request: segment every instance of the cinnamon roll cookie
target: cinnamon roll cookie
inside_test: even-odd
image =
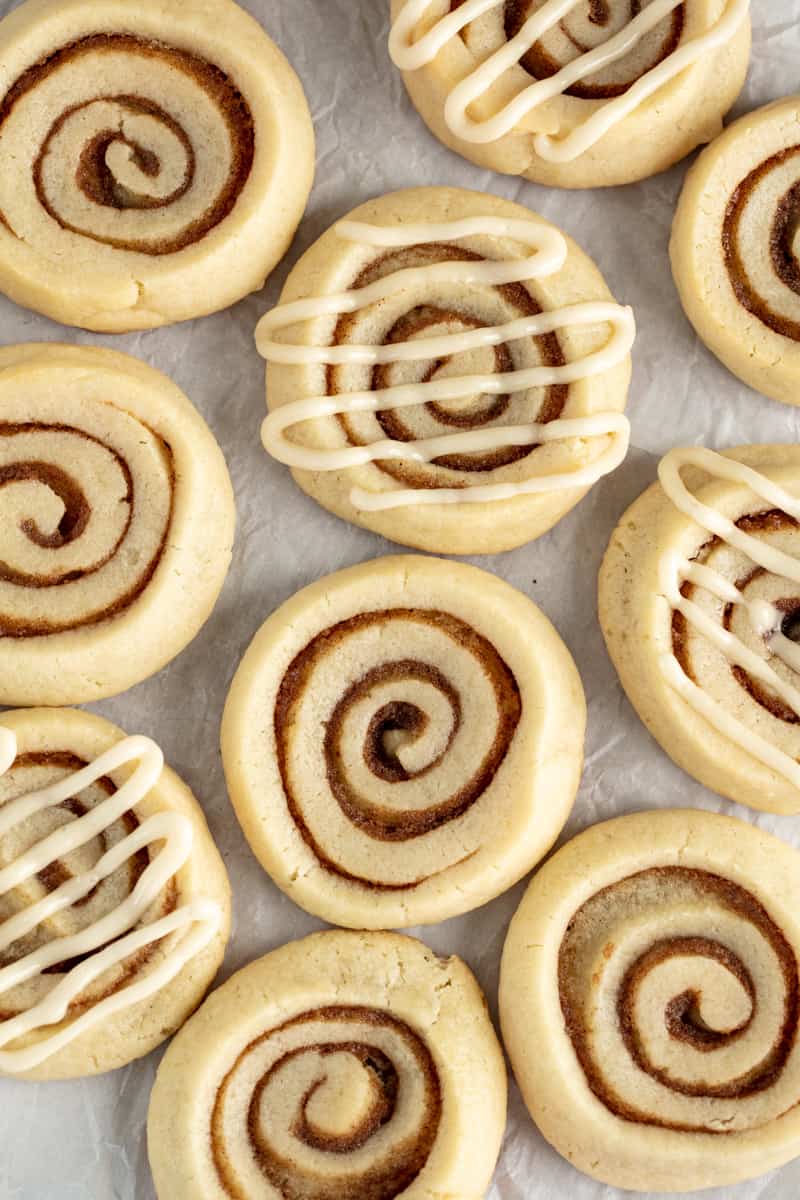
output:
[[[148,1119],[149,1153],[159,1200],[278,1200],[282,1197],[430,1200],[431,1196],[478,1200],[486,1195],[501,1145],[505,1121],[506,1077],[502,1054],[477,982],[458,958],[442,960],[417,941],[396,934],[335,932],[318,934],[285,946],[243,969],[211,996],[172,1044],[158,1072]]]
[[[389,45],[391,57],[402,72],[411,100],[430,129],[442,142],[475,164],[551,186],[579,188],[625,184],[660,172],[721,132],[723,118],[743,87],[750,55],[750,0],[390,0],[393,23]]]
[[[268,453],[290,467],[299,485],[321,505],[345,519],[412,547],[456,554],[495,552],[516,547],[545,533],[581,499],[596,481],[619,465],[627,451],[630,429],[624,416],[635,327],[632,312],[616,304],[594,264],[573,242],[528,209],[492,196],[448,188],[400,192],[367,203],[332,228],[303,257],[288,280],[278,307],[263,318],[256,333],[259,349],[268,362],[267,396],[270,413],[262,432]]]
[[[749,446],[719,454],[700,448],[674,449],[660,462],[659,480],[632,505],[613,534],[600,574],[600,618],[606,642],[627,694],[646,725],[670,756],[701,783],[725,796],[758,809],[786,814],[800,812],[800,487],[800,446]]]
[[[0,1073],[34,1079],[52,1079],[91,1075],[120,1067],[151,1051],[183,1023],[201,1000],[222,960],[231,921],[228,879],[198,804],[186,786],[165,766],[160,749],[146,737],[129,737],[100,717],[73,710],[38,709],[0,715]]]
[[[261,26],[230,0],[28,0],[0,22],[0,288],[17,302],[64,323],[107,332],[145,329],[218,311],[258,288],[285,252],[304,211],[313,178],[315,137],[300,81]]]
[[[388,928],[437,922],[480,906],[514,884],[543,856],[557,838],[571,808],[581,776],[586,706],[578,671],[558,634],[531,601],[497,578],[475,568],[429,558],[389,557],[332,575],[301,591],[266,622],[241,663],[227,702],[222,729],[223,760],[232,801],[252,849],[275,882],[300,906],[335,924],[359,928]]]
[[[702,154],[688,175],[675,218],[671,243],[672,268],[684,309],[701,339],[735,375],[764,395],[789,404],[800,404],[800,251],[796,234],[800,215],[800,98],[795,95],[740,118]]]
[[[639,813],[593,827],[560,850],[535,877],[510,927],[501,968],[500,1007],[505,1044],[528,1108],[544,1136],[580,1170],[618,1188],[671,1193],[729,1185],[764,1173],[800,1155],[800,855],[777,839],[738,820],[690,810]]]
[[[129,357],[104,350],[50,345],[29,345],[0,349],[0,704],[19,705],[82,703],[118,693],[159,670],[185,647],[207,619],[223,584],[230,561],[235,521],[233,494],[223,456],[210,431],[183,393],[163,375]]]

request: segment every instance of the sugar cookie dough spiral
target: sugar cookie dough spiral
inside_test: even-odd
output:
[[[546,1138],[579,1169],[616,1187],[646,1191],[684,1191],[730,1184],[759,1175],[795,1157],[800,1147],[800,925],[797,920],[799,855],[782,842],[740,821],[690,810],[639,813],[593,827],[558,852],[533,880],[510,927],[501,968],[500,1007],[506,1047],[529,1110]]]
[[[391,57],[401,70],[412,101],[433,133],[443,142],[477,164],[554,186],[587,187],[627,183],[659,172],[716,135],[745,80],[750,48],[749,0],[507,0],[392,0]]]
[[[252,848],[276,883],[300,905],[334,923],[361,929],[431,923],[473,908],[511,886],[548,850],[566,819],[580,776],[585,713],[581,685],[567,650],[540,612],[523,596],[486,573],[440,560],[405,557],[384,559],[328,577],[297,595],[268,620],[239,667],[226,707],[221,740],[230,795]]]
[[[104,350],[32,345],[0,350],[0,704],[78,703],[112,695],[155,672],[175,656],[200,629],[218,596],[230,561],[234,522],[232,490],[222,455],[208,428],[183,394],[163,376],[131,358]]]
[[[221,962],[229,930],[230,904],[227,878],[198,805],[188,790],[164,765],[161,750],[148,738],[128,737],[99,717],[69,709],[32,709],[0,717],[0,1073],[39,1079],[67,1078],[109,1071],[147,1053],[178,1027],[199,1002]]]
[[[437,187],[396,193],[366,204],[326,233],[293,270],[278,306],[260,321],[256,343],[268,362],[267,397],[270,413],[261,431],[266,451],[289,466],[301,488],[334,513],[409,546],[447,553],[495,552],[528,542],[550,528],[626,456],[630,428],[624,415],[635,326],[632,311],[615,303],[593,263],[559,231],[528,210],[492,196]]]
[[[800,257],[796,231],[800,214],[800,100],[792,96],[742,117],[703,153],[687,177],[674,222],[671,249],[674,277],[686,312],[700,337],[734,374],[763,394],[792,405],[800,403]]]
[[[300,83],[283,57],[257,23],[230,0],[142,0],[133,11],[126,0],[68,0],[58,4],[29,0],[0,24],[0,160],[15,167],[0,173],[0,287],[17,301],[64,322],[106,331],[147,328],[221,309],[258,287],[285,251],[304,208],[313,175],[313,131]]]
[[[362,1196],[393,1196],[404,1191],[428,1160],[441,1120],[440,1081],[428,1048],[409,1026],[373,1008],[330,1006],[297,1017],[250,1044],[234,1064],[218,1092],[211,1123],[215,1163],[224,1189],[232,1196],[255,1193],[259,1173],[280,1193],[291,1195],[308,1191],[321,1155],[338,1156],[345,1168],[322,1189],[317,1185],[312,1194],[337,1196],[336,1187],[353,1189],[354,1183]],[[348,1161],[379,1132],[384,1145],[374,1165],[347,1171]],[[247,1131],[245,1163],[237,1162]],[[406,1115],[399,1110],[400,1089],[404,1094]],[[242,1091],[251,1100],[246,1109],[241,1100]],[[287,1162],[287,1147],[294,1149],[295,1157]],[[335,1113],[331,1099],[338,1101]]]
[[[718,454],[699,448],[675,449],[666,456],[659,468],[659,480],[632,505],[613,534],[600,574],[600,618],[606,642],[626,692],[645,723],[670,756],[705,785],[730,798],[768,812],[797,813],[800,807],[800,648],[796,643],[800,596],[800,452],[793,446],[754,446]]]
[[[158,1074],[149,1114],[148,1143],[158,1195],[166,1200],[286,1200],[300,1196],[313,1200],[418,1198],[445,1195],[474,1200],[485,1195],[498,1154],[505,1117],[505,1075],[502,1056],[475,979],[458,959],[440,960],[420,943],[394,934],[320,933],[286,946],[245,968],[213,995],[174,1042]]]

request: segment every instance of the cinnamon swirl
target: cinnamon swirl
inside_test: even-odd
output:
[[[329,511],[406,545],[446,553],[485,553],[514,548],[545,533],[626,456],[630,429],[624,414],[635,328],[632,311],[615,303],[594,264],[562,233],[526,209],[493,196],[446,188],[399,192],[366,204],[325,234],[292,271],[279,305],[258,325],[257,344],[266,361],[269,414],[261,434],[268,453],[290,467],[299,485]]]
[[[788,404],[800,404],[800,256],[797,233],[800,210],[800,100],[796,96],[771,104],[738,120],[703,153],[687,177],[674,222],[671,246],[673,274],[687,315],[703,341],[734,374],[761,393]]]
[[[207,619],[224,582],[231,556],[235,517],[232,489],[222,454],[208,427],[181,391],[166,377],[130,357],[105,350],[54,345],[29,345],[0,349],[0,704],[20,705],[81,703],[116,694],[159,670],[185,647]]]
[[[223,757],[230,795],[252,849],[274,880],[297,904],[333,923],[358,928],[389,928],[436,922],[482,905],[515,883],[548,851],[564,824],[576,794],[582,768],[585,704],[580,680],[568,650],[542,613],[525,597],[500,580],[477,569],[440,560],[407,556],[385,558],[340,572],[303,590],[268,619],[243,659],[227,701],[222,730]]]
[[[500,1006],[505,1043],[528,1108],[544,1136],[580,1170],[618,1188],[655,1192],[725,1186],[756,1177],[800,1154],[800,857],[783,842],[741,821],[692,810],[639,813],[593,827],[560,850],[536,876],[511,924],[501,969]]]
[[[793,446],[749,446],[719,454],[700,448],[673,449],[659,465],[659,480],[632,505],[613,534],[600,574],[600,619],[607,645],[629,699],[669,756],[702,783],[725,796],[758,809],[780,813],[800,812],[800,648],[796,643],[800,596],[800,448]]]
[[[258,24],[231,0],[28,0],[0,22],[0,288],[17,302],[67,324],[108,332],[149,328],[218,311],[258,288],[285,252],[304,210],[313,177],[314,142],[310,116],[300,83],[288,63]]]
[[[448,146],[479,165],[553,186],[580,188],[625,184],[660,172],[721,132],[722,118],[737,98],[745,79],[750,53],[749,0],[522,0],[390,0],[393,23],[389,47],[414,104],[432,132]]]
[[[231,921],[227,875],[192,793],[164,765],[161,751],[149,738],[126,737],[110,723],[88,713],[62,709],[34,709],[0,716],[0,1073],[35,1079],[69,1078],[109,1071],[150,1052],[183,1022],[201,1000],[222,959]]]
[[[242,970],[211,996],[172,1044],[160,1068],[153,1093],[148,1124],[148,1149],[160,1200],[290,1200],[297,1197],[319,1200],[457,1197],[461,1200],[479,1200],[486,1194],[500,1148],[505,1120],[506,1081],[503,1057],[475,979],[459,959],[441,960],[419,942],[392,933],[321,933],[279,949]]]

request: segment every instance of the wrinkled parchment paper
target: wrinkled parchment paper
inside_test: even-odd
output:
[[[673,444],[701,442],[716,448],[742,443],[798,440],[800,412],[762,398],[737,381],[700,345],[682,315],[666,256],[670,223],[685,168],[613,192],[559,193],[483,171],[444,149],[424,130],[387,55],[388,0],[243,0],[292,61],[306,86],[318,137],[317,183],[293,248],[264,292],[215,317],[142,335],[100,337],[63,328],[0,299],[0,342],[41,340],[110,345],[138,356],[172,376],[198,406],[222,445],[235,484],[239,521],[233,567],[215,614],[193,644],[166,671],[96,709],[129,731],[153,735],[202,802],[234,883],[235,927],[223,976],[273,948],[320,927],[273,887],[245,844],[227,799],[217,744],[219,721],[228,685],[243,651],[267,615],[298,589],[330,571],[393,551],[389,543],[327,515],[294,486],[287,470],[265,457],[257,433],[264,409],[263,368],[252,341],[257,317],[274,302],[293,261],[336,219],[370,196],[405,186],[449,184],[494,192],[528,205],[561,225],[593,255],[619,300],[635,305],[640,330],[629,410],[634,444],[627,463],[547,536],[525,549],[476,561],[532,596],[556,623],[581,668],[590,707],[585,779],[564,837],[619,813],[654,806],[696,806],[746,817],[800,847],[800,819],[764,817],[721,801],[671,764],[629,707],[605,653],[596,617],[596,573],[611,530],[624,509],[654,477],[657,458]],[[148,1098],[159,1054],[93,1081],[40,1085],[0,1080],[0,1200],[154,1200],[144,1133]],[[610,1200],[623,1194],[580,1176],[538,1136],[512,1084],[508,1131],[490,1200]],[[755,36],[751,74],[738,110],[745,111],[796,89],[800,44],[800,0],[753,0]],[[505,932],[523,885],[475,913],[420,932],[438,952],[457,952],[469,962],[486,990],[495,1014],[498,967]],[[749,1185],[703,1193],[710,1200],[795,1200],[800,1194],[800,1161]],[[15,6],[0,0],[0,15]]]

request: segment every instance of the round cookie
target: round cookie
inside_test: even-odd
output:
[[[553,627],[531,601],[499,579],[475,568],[433,558],[387,557],[330,576],[301,591],[269,618],[245,655],[229,694],[222,725],[223,758],[230,796],[251,847],[274,881],[301,907],[335,924],[358,928],[389,928],[434,923],[484,904],[517,882],[552,846],[569,814],[581,777],[586,712],[582,686],[571,656]]]
[[[164,765],[160,750],[149,738],[127,737],[111,723],[89,713],[65,709],[34,709],[0,715],[0,1074],[43,1080],[88,1076],[121,1067],[150,1052],[178,1028],[201,1001],[222,960],[230,928],[230,891],[226,873],[200,808],[186,785]]]
[[[751,39],[749,0],[608,0],[604,4],[558,0],[391,0],[392,30],[389,50],[416,108],[433,134],[448,147],[480,166],[550,186],[581,188],[626,184],[661,172],[721,132],[723,118],[741,91],[748,68]]]
[[[611,539],[599,576],[599,615],[606,643],[627,695],[652,734],[677,764],[715,792],[753,808],[787,814],[800,812],[800,650],[795,643],[800,603],[800,446],[749,446],[719,454],[699,448],[672,450],[659,466],[659,480],[626,511]]]
[[[212,433],[183,393],[165,376],[130,357],[105,350],[54,345],[26,345],[0,349],[0,705],[79,704],[116,694],[158,671],[187,645],[206,621],[222,588],[231,558],[235,521],[233,494],[224,459]]]
[[[221,310],[259,288],[286,251],[305,208],[314,174],[314,134],[301,84],[278,48],[243,8],[228,0],[26,0],[0,23],[0,158],[15,165],[0,176],[0,289],[18,303],[66,324],[107,332],[147,329]]]
[[[148,1148],[159,1200],[275,1200],[290,1195],[335,1200],[352,1196],[426,1200],[434,1196],[480,1200],[487,1192],[502,1142],[506,1111],[506,1078],[504,1060],[479,987],[467,967],[457,958],[440,959],[421,943],[394,933],[321,933],[283,947],[244,968],[210,997],[172,1044],[158,1071],[148,1118]]]
[[[422,188],[392,194],[364,204],[330,230],[304,255],[289,277],[279,307],[262,318],[256,339],[268,364],[265,448],[290,468],[299,486],[330,512],[407,546],[450,554],[494,553],[521,545],[546,532],[581,500],[595,482],[620,464],[627,450],[630,426],[624,417],[635,328],[632,312],[616,304],[597,268],[576,244],[530,210],[497,197],[451,188]]]
[[[518,1083],[532,1116],[547,1140],[578,1169],[614,1187],[652,1193],[727,1186],[766,1173],[800,1154],[800,1050],[798,1000],[800,981],[800,857],[781,841],[741,821],[695,810],[641,812],[593,827],[560,850],[536,876],[512,922],[501,961],[500,1002],[503,1036]]]
[[[701,155],[688,174],[675,217],[670,248],[674,277],[686,314],[703,342],[736,376],[761,393],[788,404],[800,404],[800,257],[797,244],[797,220],[800,213],[800,98],[794,95],[739,118]]]

